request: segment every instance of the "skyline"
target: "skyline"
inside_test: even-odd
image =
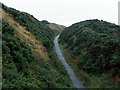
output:
[[[53,0],[49,1],[45,0],[30,0],[32,1],[26,0],[27,1],[22,0],[18,1],[10,0],[2,0],[1,2],[9,7],[11,7],[21,11],[26,12],[32,15],[36,18],[41,21],[44,20],[46,20],[50,22],[59,24],[67,26],[69,26],[75,23],[86,20],[93,19],[97,19],[107,21],[113,23],[118,24],[118,4],[119,0],[89,0],[91,1],[85,0]]]

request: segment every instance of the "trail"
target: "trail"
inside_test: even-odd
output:
[[[73,70],[72,69],[66,61],[63,55],[62,54],[62,53],[59,47],[58,42],[59,34],[54,40],[55,49],[60,61],[61,61],[67,71],[68,74],[73,83],[74,87],[80,89],[81,90],[85,90],[85,88],[82,83],[77,77]]]

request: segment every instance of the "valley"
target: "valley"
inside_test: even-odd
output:
[[[0,30],[2,33],[2,82],[2,88],[4,89],[11,88],[22,89],[29,88],[27,89],[34,88],[68,88],[72,89],[79,88],[83,89],[100,88],[120,88],[120,30],[120,26],[114,24],[106,21],[95,19],[83,21],[74,24],[68,27],[54,23],[49,22],[46,20],[41,21],[37,20],[34,16],[29,14],[25,12],[22,12],[13,8],[8,7],[3,4],[1,9],[0,7],[0,20],[2,23],[2,30]]]

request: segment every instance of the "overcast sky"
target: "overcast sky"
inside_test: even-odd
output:
[[[84,20],[93,19],[105,20],[106,21],[118,24],[118,1],[120,1],[120,0],[0,0],[1,2],[10,7],[12,7],[21,11],[23,11],[31,14],[39,20],[49,20],[47,21],[52,22],[64,25],[69,26],[74,23],[79,22]]]

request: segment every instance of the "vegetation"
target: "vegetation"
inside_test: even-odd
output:
[[[65,53],[69,53],[69,56],[66,58],[71,60],[67,61],[70,62],[73,67],[75,67],[78,72],[81,71],[87,72],[90,75],[96,76],[95,75],[99,76],[104,74],[106,75],[110,75],[109,80],[113,81],[112,80],[112,79],[115,81],[113,85],[111,87],[118,83],[117,86],[118,84],[117,88],[120,84],[120,47],[120,27],[114,24],[103,21],[95,20],[89,20],[78,23],[77,23],[67,28],[61,33],[60,38],[60,45],[61,43],[64,47],[65,51],[68,51]],[[68,56],[65,54],[64,52],[65,56]],[[74,62],[74,66],[73,64]]]
[[[2,52],[3,50],[2,55],[3,74],[2,87],[5,88],[14,88],[18,89],[25,88],[64,88],[73,87],[72,84],[72,83],[69,78],[66,71],[63,67],[63,65],[59,61],[56,54],[55,54],[53,46],[53,40],[56,34],[56,32],[43,24],[32,16],[26,13],[20,12],[14,9],[9,8],[3,5],[3,9],[17,21],[20,25],[25,27],[30,32],[39,40],[42,40],[43,43],[46,48],[49,55],[49,60],[41,59],[36,59],[36,58],[32,52],[31,48],[19,38],[18,37],[15,32],[16,29],[8,23],[8,20],[3,18],[2,23]]]
[[[66,71],[61,63],[58,59],[57,55],[55,54],[53,41],[55,36],[62,31],[59,41],[60,41],[61,48],[63,52],[65,57],[67,58],[68,62],[74,69],[78,76],[83,82],[87,87],[95,87],[100,88],[109,87],[120,88],[120,32],[120,26],[118,26],[114,24],[103,21],[95,20],[88,20],[78,23],[74,24],[66,29],[64,26],[57,25],[53,23],[49,23],[48,21],[39,21],[31,15],[27,13],[23,12],[21,12],[12,8],[9,8],[4,5],[3,5],[2,9],[11,17],[29,32],[38,40],[42,43],[47,51],[48,57],[47,55],[48,59],[47,61],[46,58],[40,59],[36,58],[32,51],[31,47],[30,47],[17,36],[15,32],[16,28],[8,22],[8,20],[4,18],[2,18],[2,48],[2,59],[3,71],[2,76],[3,74],[2,87],[5,88],[14,88],[18,89],[25,88],[68,88],[73,87],[72,83],[69,78]]]
[[[42,20],[44,21],[40,21],[45,25],[46,25],[50,28],[56,32],[56,34],[58,34],[62,32],[65,28],[65,26],[56,24],[55,23],[51,23],[45,20]]]
[[[51,50],[53,47],[53,40],[57,33],[58,32],[56,32],[50,28],[46,25],[45,26],[44,22],[39,21],[31,15],[27,13],[23,12],[21,12],[12,8],[7,8],[4,4],[2,8],[7,12],[7,13],[11,15],[11,17],[13,17],[16,21],[20,23],[20,25],[26,27],[26,29],[30,32],[38,39],[42,40],[42,41],[44,45],[45,47],[46,45],[47,50]]]

